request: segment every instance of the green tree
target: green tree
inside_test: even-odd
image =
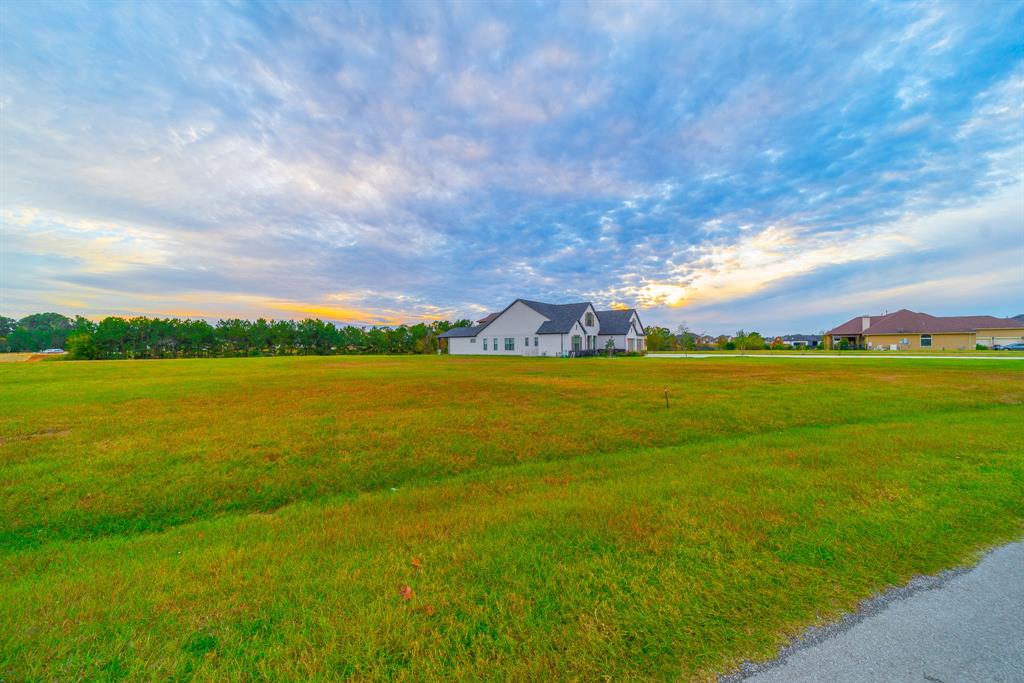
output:
[[[78,360],[89,360],[98,358],[99,350],[94,342],[92,333],[84,331],[74,331],[67,337],[66,344],[66,349],[71,359]]]
[[[669,339],[673,336],[668,328],[651,326],[646,328],[647,333],[646,338],[646,347],[648,351],[662,351],[669,349]]]
[[[17,321],[12,318],[4,316],[0,316],[0,337],[8,337],[17,327]]]
[[[129,326],[125,319],[117,317],[107,317],[100,321],[93,336],[93,340],[101,357],[106,358],[117,358],[126,356],[127,341]]]
[[[697,343],[697,334],[691,331],[684,321],[677,328],[675,338],[677,341],[677,347],[685,351],[692,351],[696,349]]]
[[[8,338],[8,344],[11,351],[16,352],[23,352],[39,350],[36,346],[36,343],[31,332],[23,327],[19,326],[12,331]]]

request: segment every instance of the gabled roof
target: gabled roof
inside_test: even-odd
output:
[[[501,312],[493,312],[482,318],[476,321],[480,325],[485,325],[493,320],[499,316]]]
[[[830,330],[827,334],[832,335],[858,335],[862,333],[863,328],[862,319],[866,317],[870,319],[869,325],[885,316],[883,316],[858,316]]]
[[[882,316],[871,316],[869,327],[862,331],[862,317],[855,318],[827,332],[831,335],[916,334],[972,332],[980,328],[1012,328],[1021,326],[1020,320],[997,318],[993,316],[950,316],[940,317],[904,309]]]
[[[633,309],[612,310],[598,311],[597,314],[600,325],[600,335],[620,335],[627,334],[630,330],[632,317],[636,311]]]
[[[562,334],[570,332],[574,325],[583,315],[587,308],[591,307],[590,302],[584,302],[565,304],[551,304],[519,299],[523,303],[548,319],[537,329],[537,334]]]

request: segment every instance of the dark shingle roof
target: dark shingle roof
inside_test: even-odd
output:
[[[627,334],[630,329],[630,322],[632,317],[635,312],[632,308],[623,310],[612,310],[598,311],[597,314],[600,324],[600,335],[618,335]]]
[[[568,333],[590,305],[589,301],[585,302],[565,304],[553,304],[524,300],[519,300],[548,319],[537,329],[537,334],[557,334]]]
[[[791,334],[793,335],[786,335],[781,337],[781,341],[790,341],[821,342],[821,335]]]
[[[476,325],[478,326],[468,327],[465,326],[452,328],[438,335],[438,338],[472,337],[474,336],[483,329],[484,325]]]

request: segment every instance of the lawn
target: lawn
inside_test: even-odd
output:
[[[523,359],[428,357],[310,357],[296,358],[9,364],[0,367],[4,403],[0,423],[0,680],[139,679],[251,680],[515,678],[710,678],[748,658],[769,658],[786,639],[811,623],[827,620],[888,585],[976,559],[981,549],[1024,535],[1024,362],[950,360],[774,363],[743,359]]]

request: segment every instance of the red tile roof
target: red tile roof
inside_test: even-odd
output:
[[[831,335],[945,333],[972,332],[980,328],[1010,328],[1021,327],[1021,321],[1009,318],[999,318],[991,316],[955,316],[939,317],[904,309],[882,316],[871,316],[868,330],[862,330],[862,316],[848,321],[828,332]]]

